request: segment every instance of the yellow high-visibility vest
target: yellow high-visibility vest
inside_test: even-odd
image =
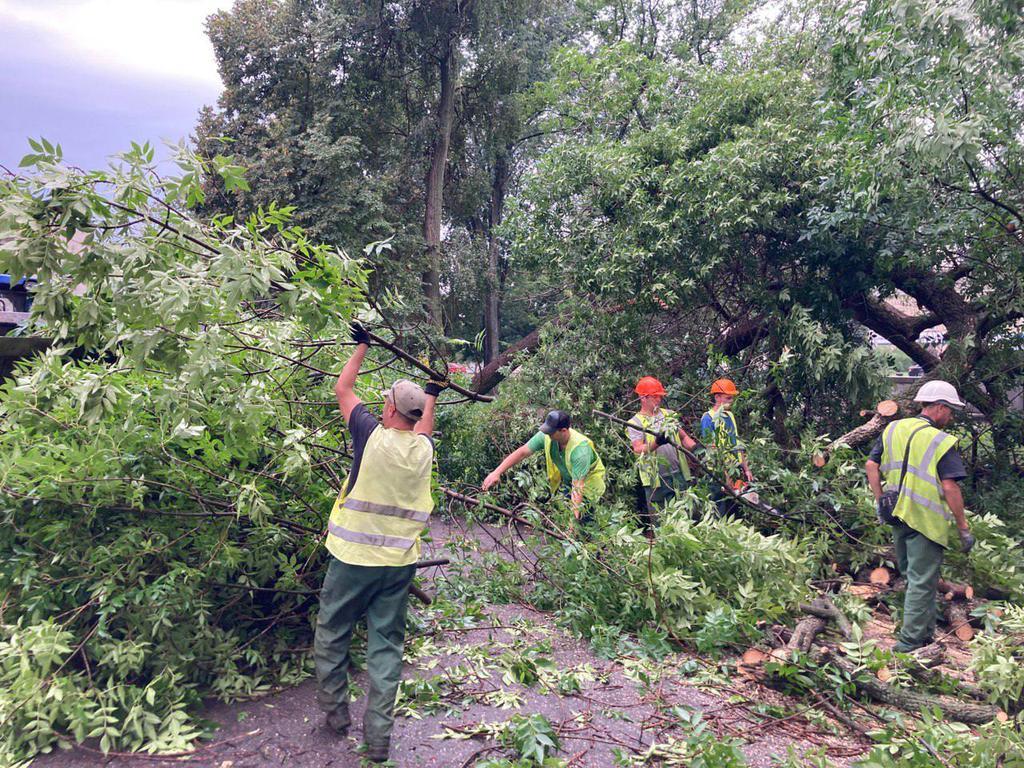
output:
[[[326,546],[333,555],[345,563],[368,566],[400,566],[416,563],[420,552],[420,535],[428,521],[434,505],[431,489],[433,447],[427,438],[414,432],[377,426],[368,437],[354,486],[347,494],[343,488],[331,512]]]
[[[888,425],[883,433],[883,450],[880,470],[884,475],[888,489],[896,490],[899,484],[907,442],[913,434],[907,461],[907,470],[893,514],[907,525],[943,547],[948,546],[949,528],[953,518],[945,499],[937,468],[942,457],[957,444],[956,438],[932,426],[920,418],[913,417],[899,420]]]
[[[589,501],[596,501],[602,496],[605,490],[605,468],[591,440],[584,435],[570,428],[569,433],[569,440],[564,450],[565,466],[571,468],[572,454],[580,446],[584,444],[589,445],[594,458],[584,482],[583,497]],[[551,456],[551,447],[553,442],[550,436],[545,435],[545,455],[548,479],[552,495],[557,493],[561,485],[562,479],[561,475]]]
[[[668,461],[656,452],[646,452],[637,456],[637,468],[641,484],[646,487],[657,488],[661,485],[660,474],[660,467]],[[675,412],[668,409],[658,409],[662,417],[661,428],[664,432],[666,425],[672,425],[671,444],[677,451],[680,471],[687,482],[692,478],[688,463],[683,455],[678,452],[678,431]],[[655,429],[651,426],[655,421],[657,414],[649,416],[638,411],[630,421],[632,425],[647,429]],[[653,445],[655,441],[655,436],[644,433],[642,438],[647,446]],[[626,427],[627,440],[629,436],[629,427]]]

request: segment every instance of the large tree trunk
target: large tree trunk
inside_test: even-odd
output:
[[[500,244],[495,231],[502,221],[504,200],[509,174],[509,167],[507,150],[499,153],[495,161],[488,219],[488,259],[484,316],[484,354],[485,364],[492,361],[499,355],[500,327],[500,306],[503,289],[504,278],[501,262]]]
[[[503,353],[497,356],[478,371],[474,377],[472,386],[474,391],[479,394],[485,394],[491,391],[503,378],[500,369],[509,363],[516,354],[522,352],[530,353],[534,351],[539,344],[541,328],[537,328],[525,337],[511,346]]]
[[[430,165],[426,180],[423,234],[426,247],[426,259],[427,267],[422,277],[426,313],[434,326],[443,329],[440,289],[441,245],[441,231],[443,208],[443,195],[446,167],[455,112],[455,94],[457,83],[457,69],[458,39],[450,39],[443,56],[438,60],[440,87],[436,124],[437,132],[431,152]]]

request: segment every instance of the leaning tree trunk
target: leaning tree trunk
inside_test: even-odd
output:
[[[440,288],[441,246],[441,231],[443,208],[443,195],[446,167],[455,112],[455,97],[457,73],[457,39],[449,41],[443,57],[438,61],[439,67],[440,90],[436,121],[437,133],[431,150],[430,163],[426,181],[423,233],[426,249],[426,268],[422,276],[425,307],[429,319],[436,328],[443,329]]]
[[[495,161],[490,202],[487,237],[488,241],[488,263],[487,267],[484,324],[485,336],[484,353],[485,363],[489,363],[499,356],[500,326],[500,305],[503,285],[501,263],[501,256],[499,240],[495,231],[502,223],[504,199],[509,173],[509,167],[507,150],[499,153]]]

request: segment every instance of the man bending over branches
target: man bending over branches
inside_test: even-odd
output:
[[[424,390],[408,380],[398,380],[384,393],[383,419],[379,424],[354,392],[356,378],[371,341],[369,333],[356,322],[351,329],[356,347],[335,384],[336,398],[353,440],[353,461],[350,473],[330,516],[326,545],[332,556],[322,588],[314,645],[319,705],[327,712],[327,726],[343,737],[350,727],[348,678],[351,636],[357,620],[367,617],[367,662],[370,684],[363,731],[367,758],[373,762],[388,760],[394,705],[401,674],[408,593],[420,551],[420,535],[434,507],[430,486],[433,457],[432,433],[436,400],[445,383],[429,382]]]
[[[483,481],[482,488],[487,491],[499,482],[503,473],[533,454],[543,450],[545,457],[547,474],[552,497],[568,498],[573,516],[582,525],[588,524],[593,512],[592,505],[598,501],[605,491],[605,467],[592,441],[585,435],[571,428],[571,416],[562,410],[552,410],[547,416],[536,434],[525,444],[508,455]]]

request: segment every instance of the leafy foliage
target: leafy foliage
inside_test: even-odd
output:
[[[113,172],[86,174],[61,165],[58,151],[29,158],[37,173],[0,182],[0,260],[6,272],[40,276],[31,323],[55,341],[44,354],[22,363],[3,387],[0,588],[7,597],[2,622],[3,742],[14,756],[26,756],[61,739],[100,738],[102,748],[181,749],[201,731],[192,714],[202,695],[243,698],[307,675],[310,661],[295,649],[309,646],[311,581],[323,556],[316,539],[337,488],[339,434],[320,434],[334,416],[325,369],[333,365],[330,341],[318,342],[317,334],[337,335],[362,300],[366,277],[360,262],[310,241],[288,222],[289,209],[272,207],[238,223],[224,217],[208,224],[179,211],[176,205],[201,198],[204,173],[232,173],[224,163],[209,167],[185,151],[179,158],[183,174],[163,180],[154,173],[151,150],[136,146]]]
[[[779,618],[804,595],[811,566],[806,545],[776,536],[764,536],[742,521],[707,519],[694,524],[680,504],[660,527],[656,541],[650,542],[636,531],[623,527],[606,542],[582,548],[572,545],[547,552],[545,572],[549,581],[538,584],[531,598],[540,605],[556,609],[566,622],[585,635],[601,632],[601,625],[610,624],[636,631],[652,623],[677,638],[692,639],[702,651],[713,650],[733,645],[757,635],[756,622]]]
[[[509,721],[505,736],[506,743],[513,748],[520,757],[533,764],[543,766],[547,756],[559,750],[560,746],[559,739],[552,725],[544,715],[537,713],[529,715],[516,715]]]

